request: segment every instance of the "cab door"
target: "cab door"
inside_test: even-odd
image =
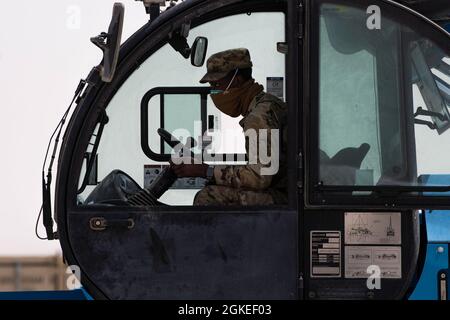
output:
[[[426,236],[418,230],[425,227],[424,213],[420,209],[449,208],[450,175],[449,154],[446,150],[450,135],[449,93],[450,83],[450,38],[447,32],[417,12],[390,1],[317,0],[307,2],[311,22],[307,32],[310,36],[308,45],[310,56],[304,63],[311,72],[305,75],[304,88],[311,98],[304,104],[306,177],[305,190],[305,217],[303,226],[305,258],[301,266],[306,275],[306,296],[310,299],[402,299],[407,298],[420,274]]]
[[[119,299],[295,299],[298,295],[297,287],[298,247],[297,239],[296,172],[292,171],[289,180],[289,204],[260,207],[193,207],[193,199],[205,181],[178,181],[155,206],[127,206],[120,195],[146,187],[168,163],[165,155],[172,151],[158,136],[157,129],[164,127],[172,133],[178,128],[196,138],[212,127],[239,129],[238,122],[217,112],[199,81],[207,69],[193,67],[173,46],[173,38],[186,39],[190,46],[198,35],[209,39],[209,54],[232,48],[246,47],[250,50],[254,64],[254,78],[268,89],[273,89],[273,81],[278,81],[277,93],[288,103],[290,112],[295,112],[295,93],[290,88],[296,74],[289,72],[291,60],[279,47],[289,47],[293,26],[290,8],[286,1],[199,1],[173,8],[139,31],[123,46],[115,78],[111,84],[95,83],[88,89],[89,94],[80,102],[68,130],[61,155],[57,187],[58,226],[65,257],[70,264],[81,268],[81,284],[96,298]],[[97,157],[95,168],[97,179],[83,179],[87,175],[92,177],[83,160],[85,153]],[[112,187],[105,192],[114,197],[97,202],[92,194],[100,186],[108,182]],[[221,149],[224,154],[241,154],[243,143],[237,136],[238,143]],[[292,162],[297,151],[291,148],[286,155]],[[144,98],[152,89],[159,92],[143,102]],[[99,135],[99,118],[107,120]],[[294,126],[292,127],[291,142],[296,146]],[[195,130],[197,121],[201,124],[199,134]],[[238,164],[232,156],[228,163]],[[146,111],[143,117],[142,106]]]

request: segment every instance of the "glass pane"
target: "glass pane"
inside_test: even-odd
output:
[[[161,113],[161,99],[160,95],[156,95],[150,99],[148,107],[148,122],[149,134],[148,141],[150,150],[156,153],[160,153],[162,148],[161,144],[161,140],[158,134],[157,135],[157,131],[161,126],[161,119],[160,121]]]
[[[187,138],[192,136],[197,142],[202,135],[201,108],[201,95],[190,95],[184,94],[182,95],[164,95],[164,129],[173,135],[177,139],[183,143],[186,143]],[[164,143],[164,154],[173,153],[173,149],[166,143]]]
[[[331,3],[322,4],[320,8],[319,37],[319,143],[318,148],[319,170],[316,183],[331,186],[408,186],[450,185],[450,162],[446,161],[450,155],[444,147],[450,144],[450,114],[448,108],[450,104],[450,66],[449,53],[425,35],[424,30],[416,29],[416,25],[393,11],[381,10],[381,29],[368,28],[367,6],[362,2],[354,7]]]
[[[381,172],[381,166],[377,122],[378,114],[375,67],[376,69],[376,58],[366,50],[359,50],[351,54],[336,50],[331,41],[323,15],[320,24],[320,125],[320,134],[319,141],[321,166],[320,171],[320,179],[326,184],[344,185],[365,184],[373,185],[375,179],[379,179]],[[343,162],[344,152],[350,148],[358,148],[367,143],[370,147],[368,154],[362,160],[357,172],[348,164]],[[351,32],[341,35],[340,43],[351,43],[355,41]],[[349,155],[348,162],[358,162],[357,153]],[[332,6],[324,6],[322,11],[330,14]],[[357,10],[352,14],[358,14]]]

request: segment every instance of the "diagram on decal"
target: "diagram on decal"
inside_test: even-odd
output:
[[[392,225],[392,217],[390,217],[390,223],[386,230],[386,233],[387,237],[395,237],[395,230]]]
[[[377,255],[378,259],[386,261],[390,260],[394,260],[397,259],[397,255],[395,254],[383,254],[381,255]]]
[[[359,260],[370,259],[370,255],[368,254],[356,254],[351,256],[353,260],[354,259]]]
[[[351,213],[347,212],[345,215],[345,243],[357,245],[364,244],[384,245],[394,244],[396,245],[401,244],[401,213],[397,212],[387,212],[369,213],[357,212]]]
[[[363,218],[363,216],[362,215],[358,215],[355,220],[351,223],[351,225],[350,229],[348,233],[349,237],[354,241],[358,242],[364,240],[365,240],[373,234],[369,227],[367,220],[367,218]]]

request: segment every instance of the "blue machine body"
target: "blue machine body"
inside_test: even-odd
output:
[[[450,259],[449,260],[450,238],[450,211],[445,211],[435,210],[433,211],[425,211],[426,230],[427,238],[427,244],[425,262],[423,270],[418,282],[410,298],[412,300],[440,300],[439,275],[445,272],[448,280]],[[449,184],[450,175],[430,175],[425,178],[428,184],[441,185]],[[447,280],[447,286],[446,291],[448,300],[449,285],[449,281]],[[447,25],[447,30],[450,30],[450,25]]]
[[[79,290],[63,291],[48,291],[26,292],[10,292],[0,293],[0,300],[62,300],[66,301],[75,300],[93,300],[91,296],[83,289],[77,289]]]

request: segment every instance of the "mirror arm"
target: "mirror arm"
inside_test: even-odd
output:
[[[416,119],[415,118],[414,123],[420,125],[424,125],[428,126],[431,130],[435,130],[437,129],[436,125],[432,122],[418,119]]]
[[[118,61],[121,41],[123,27],[124,13],[125,9],[123,3],[115,3],[113,7],[113,12],[110,24],[109,25],[108,32],[102,32],[98,36],[90,38],[90,40],[94,45],[102,50],[103,55],[103,59],[98,67],[102,81],[109,83],[113,80]]]
[[[107,42],[110,35],[104,32],[101,33],[101,34],[95,37],[90,38],[90,41],[104,52],[107,48]]]
[[[418,116],[425,116],[436,117],[441,121],[443,122],[449,119],[445,116],[440,113],[427,110],[423,109],[422,107],[418,107],[417,111],[414,114],[414,118],[416,118]]]
[[[191,53],[191,49],[187,41],[187,38],[182,36],[179,32],[173,33],[169,41],[169,44],[186,59],[190,58]]]

